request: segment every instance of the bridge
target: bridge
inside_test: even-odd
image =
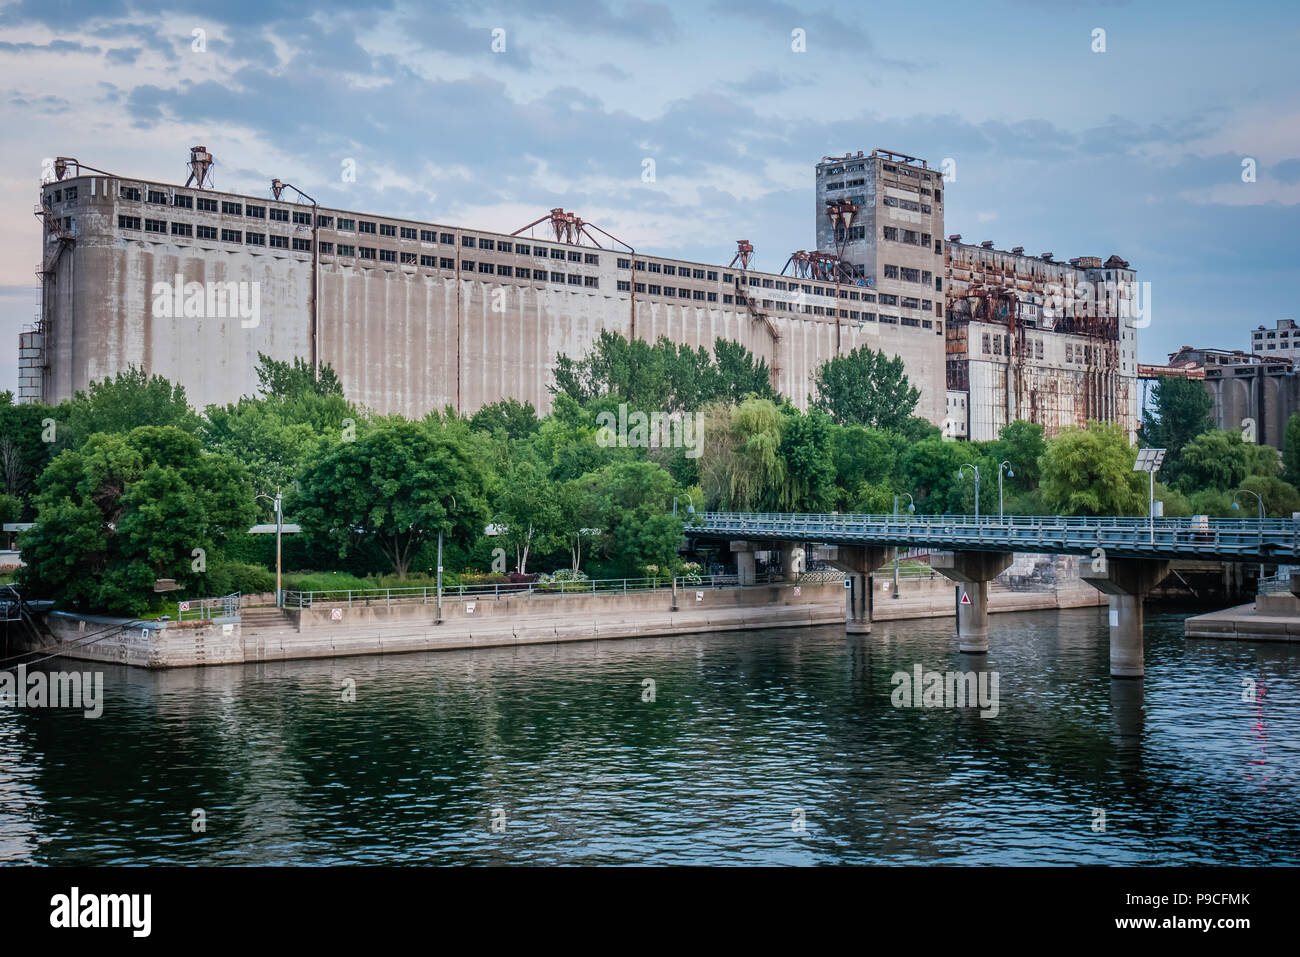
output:
[[[872,574],[893,557],[895,548],[932,550],[931,567],[961,586],[956,606],[959,649],[970,654],[988,652],[987,584],[1010,565],[1014,552],[1078,554],[1092,559],[1081,563],[1082,577],[1109,597],[1111,675],[1142,678],[1144,671],[1142,599],[1165,578],[1170,560],[1196,558],[1238,562],[1300,563],[1300,521],[1280,519],[1187,519],[1069,516],[1035,516],[975,517],[964,515],[789,514],[704,512],[694,515],[686,531],[693,537],[729,540],[742,584],[754,578],[754,552],[760,543],[777,546],[787,558],[799,542],[834,546],[833,565],[846,573],[846,632],[871,632]]]

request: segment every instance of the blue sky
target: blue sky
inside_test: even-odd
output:
[[[0,0],[0,313],[0,389],[16,387],[16,334],[36,313],[39,228],[33,215],[43,158],[62,154],[123,175],[183,183],[189,146],[202,142],[217,156],[216,187],[263,195],[272,176],[295,183],[328,205],[511,231],[558,205],[570,209],[643,250],[725,264],[742,236],[755,242],[757,267],[779,271],[791,251],[814,245],[813,167],[822,155],[882,147],[955,164],[956,179],[947,186],[945,232],[1063,257],[1118,253],[1151,285],[1153,320],[1139,340],[1141,361],[1158,362],[1183,343],[1246,349],[1249,328],[1297,316],[1296,240],[1300,233],[1300,19],[1295,3],[1079,2],[1064,0],[807,5],[759,0],[562,0],[550,3],[247,2],[178,4],[125,0]],[[1242,182],[1242,160],[1255,161],[1256,181]],[[493,30],[504,30],[505,51],[493,52]],[[806,50],[792,50],[794,30],[804,30]],[[1105,31],[1105,52],[1093,52],[1097,29]],[[642,180],[646,159],[654,160],[654,181]],[[346,162],[355,163],[355,182],[343,180]]]

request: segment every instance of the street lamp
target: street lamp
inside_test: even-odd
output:
[[[1010,462],[1005,460],[999,464],[998,481],[999,479],[999,516],[1000,522],[1004,522],[1003,493],[1003,477],[1004,469],[1007,477],[1015,477]]]
[[[960,480],[963,476],[963,470],[968,467],[972,468],[974,472],[975,482],[975,520],[977,525],[979,521],[979,497],[980,475],[979,467],[971,463],[966,463],[960,467],[956,477]]]
[[[436,578],[437,602],[437,619],[440,624],[442,620],[442,605],[443,557],[443,531],[440,525],[438,532]],[[454,495],[451,496],[453,508],[458,508]]]
[[[1154,545],[1154,513],[1155,509],[1154,490],[1154,473],[1160,469],[1167,451],[1166,449],[1144,448],[1139,450],[1133,471],[1146,471],[1149,475],[1149,513],[1150,535],[1151,544]]]
[[[282,607],[282,582],[281,541],[283,529],[282,504],[282,495],[279,488],[274,496],[264,493],[257,493],[254,498],[265,498],[273,502],[276,516],[276,607]]]
[[[899,562],[896,544],[893,565],[893,590],[892,595],[894,599],[898,598],[899,581],[898,580]],[[894,494],[894,519],[896,523],[899,516],[899,494]],[[915,513],[915,506],[913,498],[910,493],[901,493],[909,498],[908,513]]]
[[[1264,506],[1262,498],[1259,494],[1247,489],[1238,489],[1233,494],[1234,500],[1231,505],[1231,509],[1235,511],[1240,510],[1240,504],[1235,500],[1237,495],[1244,494],[1250,494],[1255,496],[1258,502],[1258,514],[1261,554],[1261,561],[1259,565],[1258,578],[1262,581],[1264,569],[1264,564],[1262,560],[1263,527],[1264,513]]]
[[[689,493],[684,493],[688,500],[688,504],[687,513],[693,517],[696,513],[692,498]],[[680,497],[674,496],[672,517],[677,517],[677,505]]]

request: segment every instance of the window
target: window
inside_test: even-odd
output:
[[[692,294],[691,290],[685,287],[679,287],[678,294],[679,298],[691,298]]]
[[[733,304],[734,300],[734,296],[731,294],[724,294],[722,300],[724,304]],[[709,294],[713,296],[717,294]]]
[[[469,236],[462,236],[462,246],[472,248],[476,246],[476,241],[475,237]]]
[[[576,274],[568,274],[567,279],[568,284],[577,286],[582,285],[583,276]]]
[[[409,252],[400,252],[400,263],[403,265],[411,265],[413,266],[417,264],[417,254]]]
[[[307,239],[294,237],[292,240],[292,249],[299,251],[311,251],[311,241]]]
[[[652,262],[648,264],[648,272],[659,273],[667,275],[676,275],[676,267],[671,265],[665,265],[658,263]]]
[[[289,211],[286,209],[281,209],[272,207],[269,210],[268,220],[279,222],[289,222]]]
[[[241,203],[226,201],[221,201],[221,213],[229,215],[243,215],[243,209]]]
[[[269,235],[269,247],[287,249],[289,245],[288,241],[288,237],[277,235]]]
[[[705,278],[705,270],[701,269],[692,269],[691,274],[691,278],[699,280]]]
[[[509,277],[513,275],[513,267],[508,265],[497,265],[497,275],[502,276]]]
[[[342,231],[355,231],[355,220],[348,218],[338,218],[337,221],[336,229]]]
[[[320,251],[322,255],[333,255],[334,251],[334,244],[331,242],[320,242]]]
[[[437,239],[436,232],[432,230],[419,230],[419,238],[421,242],[436,243]]]
[[[368,221],[358,221],[358,233],[375,234],[376,232],[376,223]]]
[[[78,192],[77,187],[71,186],[66,188],[65,193],[65,200],[68,202],[74,202],[77,198]]]
[[[902,325],[915,327],[919,326],[919,320],[908,317],[904,317],[900,320]]]
[[[173,204],[175,207],[193,209],[193,196],[177,193],[173,197]]]
[[[323,228],[332,228],[333,222],[333,217],[329,216],[317,216],[316,222],[318,227]]]
[[[542,269],[533,269],[533,279],[536,281],[545,281],[548,277],[547,271]]]
[[[722,278],[723,283],[732,283],[734,278],[733,274],[727,273],[723,273]]]
[[[396,237],[396,227],[388,224],[380,224],[379,229],[381,235],[392,237]]]
[[[935,283],[935,291],[942,291],[942,278],[936,277],[934,281]]]
[[[242,243],[242,232],[239,230],[225,229],[224,227],[221,231],[221,241],[225,242]]]
[[[171,225],[171,234],[176,236],[193,237],[193,231],[191,224],[185,223],[173,222]]]
[[[416,229],[408,227],[400,227],[400,238],[405,239],[413,240],[417,239],[418,234]]]
[[[168,205],[168,196],[165,192],[152,189],[147,190],[147,202],[155,204]],[[71,196],[67,198],[73,198]]]
[[[599,265],[599,258],[598,254],[584,253],[583,256],[583,263],[590,265]]]
[[[904,297],[901,301],[902,308],[915,309],[920,309],[920,299],[909,297]]]
[[[549,278],[551,282],[563,283],[565,280],[565,274],[561,272],[550,272]]]
[[[292,222],[296,225],[305,225],[310,226],[312,223],[312,216],[310,213],[298,211],[292,211]]]
[[[667,296],[672,297],[676,296],[677,291],[676,287],[664,286],[663,289],[663,295]]]
[[[618,258],[616,264],[618,269],[631,269],[631,261],[627,258]]]
[[[436,268],[436,257],[428,255],[420,255],[419,260],[419,266],[427,268]]]
[[[631,282],[623,280],[618,280],[616,284],[617,290],[621,292],[631,292]]]
[[[463,260],[461,262],[461,271],[468,272],[474,272],[476,265],[475,261]]]
[[[582,262],[582,253],[578,251],[569,250],[571,251],[567,251],[567,261],[577,263]]]
[[[548,255],[548,250],[546,247],[538,246],[533,246],[532,252],[534,256],[541,258],[546,258]]]
[[[894,227],[883,227],[883,238],[888,241],[898,241],[898,229]]]
[[[711,270],[707,272],[707,281],[717,281],[718,277],[718,273]]]
[[[338,255],[341,257],[354,257],[356,254],[356,249],[354,245],[350,244],[338,244],[337,249]]]
[[[705,292],[702,290],[692,290],[692,299],[700,301],[705,301]]]
[[[359,247],[359,258],[374,260],[377,256],[377,250],[372,247]]]
[[[532,251],[530,246],[526,244],[521,244],[515,243],[515,251],[517,255],[531,255]]]
[[[495,267],[493,263],[489,262],[479,262],[478,267],[478,272],[482,274],[491,274],[495,273]]]
[[[217,200],[210,198],[196,197],[196,207],[198,211],[217,212],[218,207]]]
[[[899,279],[899,267],[892,265],[884,265],[884,278],[889,279]]]
[[[642,283],[635,283],[635,291],[638,293],[644,293],[647,291],[646,284]]]
[[[158,220],[144,219],[144,228],[146,232],[161,233],[166,233],[167,229],[167,222]]]
[[[245,232],[245,243],[249,245],[266,246],[266,234],[251,232]]]
[[[447,257],[439,257],[439,269],[455,269],[455,262],[453,258]]]
[[[898,306],[898,298],[896,295],[884,294],[883,293],[878,295],[879,304],[885,305]]]
[[[915,283],[921,282],[921,278],[920,271],[916,269],[905,267],[900,268],[900,276],[903,281]],[[929,279],[929,275],[927,272],[925,281],[928,283]]]
[[[585,276],[583,280],[584,287],[591,288],[598,288],[599,281],[597,276]]]
[[[266,207],[249,204],[245,206],[245,216],[252,218],[266,219]]]
[[[663,294],[663,289],[660,285],[654,284],[650,284],[647,288],[649,294],[654,295],[659,295]],[[668,295],[673,295],[675,291],[673,292],[669,292]]]
[[[512,252],[512,242],[508,241],[497,241],[497,249],[499,252],[508,253]]]
[[[196,238],[201,239],[206,239],[215,240],[217,237],[217,228],[209,226],[199,225],[195,227],[196,234]],[[276,245],[273,241],[272,245]]]
[[[122,186],[119,191],[120,197],[123,199],[138,201],[141,199],[141,190],[137,187]]]
[[[453,245],[455,240],[454,234],[448,233],[439,233],[439,242],[443,244]]]

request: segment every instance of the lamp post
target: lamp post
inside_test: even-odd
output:
[[[971,463],[967,463],[960,466],[957,476],[959,480],[963,477],[963,470],[968,467],[973,469],[975,481],[975,507],[974,512],[976,525],[979,521],[979,497],[980,475],[979,467]]]
[[[1240,504],[1234,499],[1241,494],[1250,494],[1256,497],[1258,504],[1258,514],[1261,556],[1261,562],[1259,563],[1258,578],[1260,581],[1264,576],[1264,564],[1262,560],[1263,529],[1262,525],[1264,518],[1264,507],[1262,498],[1259,494],[1250,490],[1240,489],[1233,492],[1234,500],[1230,508],[1235,511],[1240,510]]]
[[[1149,512],[1150,542],[1154,546],[1154,473],[1160,469],[1167,451],[1166,449],[1144,448],[1139,450],[1133,471],[1146,471],[1149,475]]]
[[[281,544],[283,528],[282,503],[282,494],[278,487],[276,493],[273,497],[265,493],[258,493],[254,498],[264,498],[273,501],[276,517],[276,607],[282,607],[282,555]]]
[[[688,500],[688,505],[687,514],[693,517],[696,513],[693,503],[693,500],[689,492],[684,493]],[[672,517],[677,517],[677,505],[679,500],[679,496],[674,496]]]
[[[1010,462],[1004,459],[999,465],[998,475],[999,485],[999,517],[1000,523],[1004,522],[1003,491],[1003,478],[1004,470],[1007,477],[1015,477]]]
[[[437,548],[436,582],[437,600],[437,621],[442,622],[443,566],[443,530],[439,526]],[[453,508],[457,508],[455,497],[451,495]]]
[[[898,590],[899,586],[898,574],[899,568],[899,562],[896,544],[893,565],[893,588],[892,597],[896,600],[899,596]],[[897,524],[899,516],[899,494],[895,494],[893,499],[894,503],[894,519]],[[910,493],[901,493],[909,498],[908,513],[914,513],[915,509],[914,499]]]

